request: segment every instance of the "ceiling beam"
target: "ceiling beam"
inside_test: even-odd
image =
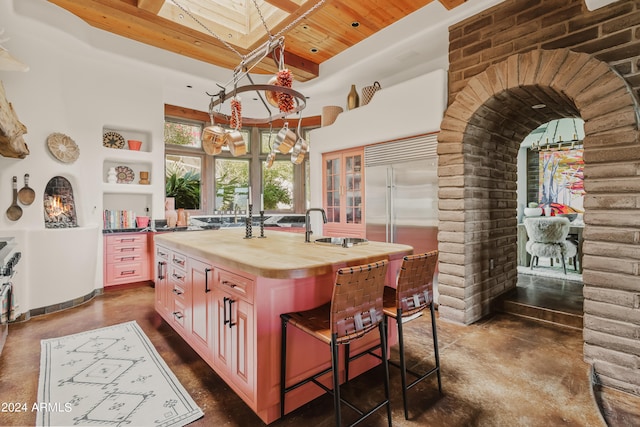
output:
[[[273,6],[290,14],[294,13],[298,10],[299,6],[291,0],[265,0],[265,2]],[[308,3],[314,3],[319,0],[308,0]]]
[[[439,1],[447,10],[451,10],[458,6],[459,6],[464,3],[468,0],[439,0]]]
[[[137,7],[145,10],[156,15],[157,15],[165,2],[165,0],[137,0]]]
[[[163,18],[149,11],[137,7],[138,1],[106,0],[85,0],[81,2],[74,0],[48,0],[79,17],[92,26],[128,38],[198,60],[232,70],[237,67],[241,59],[214,37],[186,27]],[[319,64],[297,57],[291,56],[293,62],[289,66],[297,81],[307,81],[318,76],[319,70]],[[260,74],[272,74],[278,71],[271,57],[267,57],[252,69],[252,72]],[[238,48],[239,52],[243,55],[249,51]]]

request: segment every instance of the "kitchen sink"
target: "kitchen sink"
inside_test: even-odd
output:
[[[357,245],[367,244],[368,240],[363,238],[345,237],[327,237],[315,239],[314,243],[322,244],[339,246],[346,247],[351,247]]]

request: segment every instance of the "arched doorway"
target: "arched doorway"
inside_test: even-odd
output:
[[[612,188],[619,189],[624,176],[635,176],[638,168],[627,163],[635,158],[630,149],[637,150],[638,128],[637,104],[625,81],[607,64],[588,55],[565,49],[552,50],[536,50],[512,56],[470,79],[447,108],[438,139],[439,171],[439,247],[440,251],[439,302],[440,317],[468,325],[491,312],[491,305],[500,295],[516,286],[516,213],[517,207],[516,184],[517,175],[516,158],[520,142],[540,124],[563,117],[581,117],[585,122],[584,156],[586,196],[585,200],[584,259],[583,277],[585,297],[585,359],[602,359],[609,350],[619,353],[614,371],[607,375],[624,380],[625,372],[633,367],[633,350],[620,341],[634,337],[632,321],[627,327],[618,314],[614,314],[615,305],[633,307],[633,289],[637,289],[637,266],[632,257],[617,257],[611,251],[634,243],[640,236],[635,216],[637,189],[627,188],[627,194],[612,194]]]

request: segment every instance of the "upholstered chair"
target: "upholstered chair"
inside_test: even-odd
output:
[[[532,269],[537,266],[540,257],[555,259],[561,259],[564,272],[566,275],[566,258],[574,258],[574,268],[576,268],[575,259],[577,252],[577,248],[575,244],[567,240],[570,227],[570,221],[565,217],[528,217],[523,220],[529,240],[526,244],[526,251],[532,256],[530,267]]]

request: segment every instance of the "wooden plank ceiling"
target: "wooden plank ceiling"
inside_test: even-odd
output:
[[[318,76],[320,64],[402,18],[432,2],[433,0],[327,0],[319,7],[315,8],[319,0],[82,0],[47,0],[76,15],[94,27],[147,44],[225,68],[236,69],[244,56],[269,41],[269,36],[260,16],[264,18],[270,35],[275,36],[285,29],[285,62],[297,81],[308,81]],[[267,57],[252,69],[252,73],[273,74],[279,70],[273,58]],[[467,0],[438,0],[448,9],[454,8]],[[290,24],[310,10],[308,15],[289,28]]]

